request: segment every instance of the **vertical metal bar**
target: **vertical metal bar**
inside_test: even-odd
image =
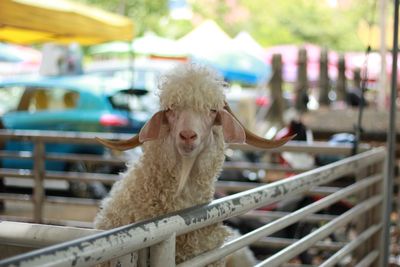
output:
[[[33,168],[34,176],[34,193],[33,191],[34,211],[33,218],[35,223],[42,223],[43,215],[43,204],[45,196],[43,180],[44,179],[45,163],[45,147],[43,141],[36,141],[34,144],[34,164]]]
[[[283,125],[284,104],[283,99],[282,86],[283,82],[282,77],[282,58],[281,54],[274,54],[272,60],[272,70],[273,68],[272,76],[269,83],[269,86],[273,100],[270,113],[271,111],[272,120],[275,120]]]
[[[383,202],[371,210],[371,224],[377,224],[382,225],[384,224],[383,215],[382,211],[384,207],[384,203]],[[382,226],[377,233],[373,234],[369,241],[369,248],[366,254],[380,249],[381,248],[380,244],[382,241]],[[383,195],[383,180],[382,182],[375,184],[371,187],[372,195]],[[383,174],[384,170],[384,163],[386,162],[376,163],[376,164],[372,165],[372,171],[376,174],[378,173]],[[372,266],[380,266],[380,262],[379,257],[374,261]]]
[[[391,87],[390,108],[389,127],[387,137],[387,149],[388,147],[387,165],[385,181],[384,195],[386,195],[384,209],[384,218],[383,243],[382,247],[384,252],[381,256],[381,266],[388,266],[389,253],[390,247],[390,216],[392,208],[393,190],[394,169],[396,138],[396,129],[395,125],[396,117],[397,83],[397,68],[398,46],[398,33],[399,11],[399,0],[394,0],[394,24],[392,58],[392,68]]]
[[[358,263],[355,267],[370,267],[373,261],[374,262],[379,256],[379,252],[375,250],[370,253]]]
[[[353,154],[359,153],[358,152],[358,148],[360,141],[361,143],[362,123],[363,113],[365,106],[365,94],[367,85],[368,77],[368,61],[369,55],[371,51],[371,47],[369,44],[368,46],[365,53],[365,60],[363,70],[363,74],[361,78],[360,91],[361,89],[361,95],[358,114],[357,123],[355,126],[355,137],[354,141]]]
[[[329,83],[328,64],[329,60],[328,59],[328,51],[326,47],[325,47],[321,50],[320,54],[320,58],[319,63],[320,61],[319,74],[319,94],[320,92],[319,98],[319,102],[321,106],[329,106],[330,102],[329,95],[330,84]]]
[[[307,73],[307,51],[305,47],[303,47],[298,50],[298,61],[297,74],[297,78],[295,86],[295,95],[296,93],[295,102],[295,107],[297,111],[303,112],[307,110],[307,101],[309,85]]]
[[[330,267],[335,266],[343,259],[348,255],[357,247],[371,238],[372,234],[373,235],[381,229],[382,225],[380,224],[378,225],[374,225],[370,227],[355,239],[346,245],[329,258],[326,261],[319,265],[321,267]]]
[[[175,247],[176,237],[175,233],[174,233],[166,239],[159,243],[151,247],[150,248],[150,266],[153,267],[167,267],[165,266],[171,267],[176,266],[175,261]]]
[[[138,251],[138,258],[139,256],[138,263],[138,267],[148,267],[149,265],[149,248],[147,247]]]
[[[109,267],[137,267],[138,257],[138,252],[133,252],[131,253],[126,255],[112,260],[110,262]]]
[[[352,208],[335,219],[321,227],[289,246],[285,248],[274,254],[270,257],[256,265],[256,267],[275,267],[280,266],[291,259],[309,248],[317,242],[324,238],[333,232],[339,227],[344,225],[355,219],[358,216],[372,208],[378,204],[382,201],[382,197],[376,196],[372,198],[363,202]]]
[[[375,217],[374,211],[379,208],[382,204],[381,202],[380,204],[366,212],[366,220],[367,224],[363,230],[364,231],[369,227],[367,226],[373,225],[375,221],[374,219]],[[371,186],[367,188],[367,194],[368,198],[372,197],[374,195],[378,195],[375,189],[376,189],[376,186]],[[370,238],[365,244],[366,250],[363,256],[367,254],[368,254],[368,252],[372,250],[372,243]],[[372,165],[367,168],[369,174],[373,173],[375,168],[374,169],[374,165]]]
[[[367,227],[367,213],[360,215],[359,219],[355,221],[356,232],[359,234],[363,232]],[[354,255],[357,260],[360,260],[366,253],[366,244],[364,243],[359,246],[355,251]],[[368,176],[368,167],[358,171],[355,176],[356,181],[358,182],[364,179],[364,178]],[[368,198],[368,187],[356,194],[357,199],[358,203],[362,202]]]
[[[354,194],[354,193],[364,189],[369,186],[378,182],[378,183],[384,178],[380,175],[374,175],[376,176],[366,178],[364,180],[351,185],[324,198],[291,213],[239,237],[224,243],[224,245],[216,250],[206,252],[189,260],[179,264],[178,267],[182,267],[205,266],[210,263],[214,262],[248,245],[253,243],[262,238],[278,231],[295,223],[302,219],[310,216],[310,214],[314,214],[322,209],[327,207],[335,203],[344,198]]]
[[[340,54],[339,56],[338,65],[338,75],[336,87],[335,92],[336,90],[336,100],[339,101],[344,102],[346,99],[346,83],[345,66],[346,64],[344,54]]]

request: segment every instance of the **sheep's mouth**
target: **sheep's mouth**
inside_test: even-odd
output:
[[[191,156],[195,150],[196,150],[197,146],[193,144],[181,144],[179,147],[179,151],[182,156]]]

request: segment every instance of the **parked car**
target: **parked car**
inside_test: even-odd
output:
[[[0,80],[0,119],[5,129],[73,131],[102,132],[137,133],[151,115],[146,109],[149,105],[140,101],[148,92],[143,84],[136,83],[134,88],[130,87],[130,81],[99,75],[88,75],[64,77],[29,77]],[[65,144],[47,144],[45,152],[102,154],[106,151],[103,146],[99,145]],[[10,159],[10,158],[0,160],[3,168],[11,168],[28,169],[32,168],[32,160]],[[8,141],[3,149],[13,151],[31,151],[34,145],[30,142]],[[79,167],[63,162],[53,162],[46,162],[46,170],[66,171],[71,170],[78,171]]]

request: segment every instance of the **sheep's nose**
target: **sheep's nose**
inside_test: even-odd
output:
[[[189,142],[189,141],[193,141],[197,139],[197,135],[194,131],[190,130],[184,130],[180,132],[179,135],[182,140]]]

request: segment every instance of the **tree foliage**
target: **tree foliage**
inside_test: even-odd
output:
[[[337,50],[362,50],[366,47],[359,39],[356,34],[360,21],[365,21],[375,23],[377,17],[376,12],[376,0],[348,0],[345,5],[334,8],[327,5],[328,1],[320,0],[281,0],[277,1],[271,0],[205,0],[199,1],[187,0],[193,11],[193,16],[191,20],[174,20],[168,16],[168,0],[78,0],[95,5],[107,10],[128,16],[134,20],[136,27],[136,35],[140,36],[147,31],[152,31],[164,36],[172,38],[178,38],[185,34],[202,21],[206,19],[214,19],[229,35],[234,36],[242,30],[248,31],[262,46],[270,46],[289,43],[299,44],[309,42]]]
[[[135,22],[135,26],[136,36],[140,36],[145,32],[150,30],[155,32],[160,33],[160,20],[164,18],[168,15],[168,0],[78,0],[81,2],[93,5],[106,10],[126,16],[130,18]]]
[[[221,26],[225,30],[233,36],[242,30],[246,30],[264,46],[269,46],[288,43],[294,43],[296,44],[308,42],[317,44],[338,50],[363,50],[365,45],[361,43],[356,34],[358,25],[362,20],[370,22],[375,22],[376,18],[376,0],[357,0],[347,1],[346,5],[334,8],[329,6],[326,1],[318,0],[282,0],[278,1],[268,0],[245,0],[229,1],[208,0],[204,1],[192,1],[196,12],[201,16],[215,19]],[[239,13],[243,16],[233,20],[226,19],[233,14],[239,9],[243,11]]]

